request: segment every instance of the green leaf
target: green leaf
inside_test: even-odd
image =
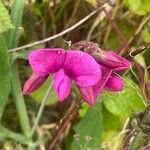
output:
[[[11,22],[10,17],[9,17],[7,9],[6,9],[1,1],[0,2],[0,35],[3,31],[4,32],[10,29],[13,29],[14,27]]]
[[[107,93],[105,92],[102,96],[102,97],[104,100],[103,102],[105,106],[108,110],[108,111],[114,115],[115,115],[121,118],[125,118],[130,116],[133,113],[137,111],[143,110],[145,108],[144,101],[141,96],[139,92],[139,90],[137,86],[132,80],[126,79],[124,90],[122,92],[114,93],[115,92],[111,93],[112,92]]]
[[[7,50],[7,47],[4,39],[1,35],[0,38],[0,118],[1,118],[6,105],[8,100],[8,96],[10,91],[10,71],[9,58]]]
[[[136,11],[140,6],[141,4],[141,0],[126,0],[124,1],[126,6],[130,8],[132,11]]]
[[[142,33],[142,37],[145,42],[150,42],[150,29],[146,28],[145,28]]]
[[[74,140],[71,146],[70,150],[77,150],[82,148],[80,146],[88,148],[96,148],[100,146],[101,141],[102,123],[102,103],[98,101],[97,102],[94,106],[93,106],[89,108],[87,112],[81,120],[77,125],[75,128],[76,135],[77,134],[79,134],[79,140],[76,139],[78,138],[74,138]],[[92,140],[88,141],[88,137],[92,138],[90,139]]]
[[[115,116],[106,109],[104,105],[103,107],[103,112],[102,110],[103,118],[103,129],[102,138],[102,142],[105,143],[106,147],[108,147],[108,149],[116,149],[114,150],[118,149],[119,150],[120,148],[120,142],[121,144],[123,137],[123,133],[122,136],[118,136],[121,131],[121,128],[123,128],[124,121],[122,120],[117,116]]]
[[[132,24],[131,24],[125,20],[119,21],[118,19],[116,22],[120,30],[123,34],[126,41],[133,35],[133,29]],[[105,46],[106,46],[107,49],[113,49],[111,50],[115,49],[118,49],[118,47],[121,47],[121,42],[120,42],[121,40],[115,30],[111,30],[111,32],[109,36]]]
[[[83,103],[81,106],[80,110],[79,111],[79,115],[81,118],[86,114],[89,107],[90,106],[86,103]]]
[[[4,126],[0,126],[0,140],[2,140],[6,138],[15,139],[13,140],[18,141],[22,143],[26,143],[24,142],[26,141],[24,136],[20,134],[18,134],[9,130],[8,129],[3,127]]]
[[[97,0],[85,0],[94,7],[97,7],[98,3]]]
[[[150,4],[149,6],[150,1],[148,0],[124,0],[125,5],[130,9],[132,9],[130,10],[137,14],[142,15],[148,14],[150,11]]]

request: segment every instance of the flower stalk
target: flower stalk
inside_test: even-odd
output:
[[[43,99],[40,107],[35,121],[31,131],[31,135],[30,136],[32,137],[34,133],[36,128],[38,125],[43,112],[45,104],[49,97],[50,93],[51,92],[53,83],[52,82],[47,90],[45,95]]]

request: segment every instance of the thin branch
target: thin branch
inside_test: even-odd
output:
[[[74,10],[72,12],[71,16],[65,26],[65,30],[66,29],[70,26],[71,22],[75,16],[76,12],[77,12],[80,5],[81,0],[77,0],[76,4],[75,2]]]
[[[139,26],[132,37],[130,38],[128,42],[130,44],[133,40],[135,35],[136,37],[140,32],[144,26],[150,19],[150,15],[149,15],[145,17],[141,22]]]
[[[118,35],[121,41],[123,46],[129,50],[129,46],[125,38],[123,33],[122,32],[119,28],[115,21],[115,20],[112,19],[110,15],[106,10],[105,8],[103,9],[105,13],[108,18],[109,21],[111,25],[114,29]]]
[[[129,51],[129,46],[125,38],[123,33],[119,28],[114,19],[118,8],[119,6],[120,0],[118,0],[116,4],[116,6],[112,15],[112,17],[107,10],[105,9],[107,8],[103,8],[103,10],[107,17],[111,25],[110,27],[115,28],[114,29],[118,35],[120,39],[123,46],[124,47],[128,49]],[[108,34],[108,35],[105,36],[110,36],[109,35],[109,32],[111,31],[111,28],[109,29],[108,27],[108,33],[105,34]],[[106,38],[108,37],[104,37]]]
[[[35,131],[36,127],[37,127],[42,115],[46,101],[48,100],[50,93],[51,92],[53,83],[51,83],[44,97],[40,107],[39,110],[39,112],[38,113],[35,121],[31,131],[31,137],[32,137]]]
[[[88,34],[86,39],[89,41],[90,41],[92,34],[95,29],[106,16],[104,12],[102,10],[102,13],[101,11],[97,17],[89,30]],[[104,8],[109,12],[110,12],[112,8],[109,4],[107,7]]]
[[[57,144],[61,142],[63,138],[64,134],[65,129],[66,131],[67,126],[74,118],[77,114],[80,107],[83,102],[83,100],[80,100],[82,101],[72,103],[72,104],[67,115],[66,116],[61,122],[58,129],[56,133],[53,137],[48,149],[49,150],[54,150],[56,148]]]
[[[64,35],[73,30],[85,22],[93,16],[98,12],[101,11],[101,10],[109,5],[110,4],[106,3],[104,5],[98,8],[85,17],[75,24],[67,29],[57,34],[47,38],[40,41],[39,41],[29,44],[16,48],[8,50],[10,51],[8,52],[14,52],[18,51],[22,49],[28,48],[36,45],[50,41]]]
[[[138,27],[135,32],[133,36],[129,39],[127,43],[128,43],[129,46],[135,38],[141,31],[144,26],[150,19],[150,15],[147,16],[143,18],[145,19],[143,19]],[[125,50],[124,46],[122,50],[121,50],[119,54],[122,55],[124,54]]]
[[[113,10],[112,13],[111,19],[114,20],[117,13],[119,9],[120,0],[117,0],[116,3],[116,5]],[[104,38],[104,45],[106,45],[108,38],[111,32],[112,27],[113,26],[109,25],[105,35]]]
[[[127,59],[131,59],[135,57],[137,55],[141,53],[150,48],[150,42],[148,43],[147,43],[139,47],[135,50],[130,52],[129,55],[126,56]]]

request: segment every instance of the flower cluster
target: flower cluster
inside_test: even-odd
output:
[[[33,72],[31,76],[26,82],[23,89],[23,94],[28,94],[34,91],[41,86],[51,73],[53,75],[54,85],[54,89],[57,95],[59,100],[62,101],[66,99],[70,93],[72,81],[76,84],[82,96],[87,103],[91,105],[95,103],[97,97],[101,92],[105,88],[112,91],[121,91],[123,88],[123,80],[114,74],[114,71],[119,71],[126,68],[130,66],[130,62],[124,58],[111,51],[106,52],[102,51],[97,53],[88,51],[84,52],[77,50],[72,50],[66,51],[60,48],[56,48],[50,49],[40,49],[31,51],[28,57],[30,65],[31,65]]]

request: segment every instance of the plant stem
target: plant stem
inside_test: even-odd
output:
[[[29,139],[31,131],[30,129],[30,125],[28,116],[27,111],[25,105],[24,99],[22,93],[20,81],[19,77],[19,73],[17,68],[17,64],[15,63],[14,63],[11,68],[12,74],[12,94],[15,101],[16,106],[18,113],[20,121],[21,127],[27,139]]]
[[[47,91],[46,92],[46,93],[43,99],[40,107],[37,115],[36,119],[32,128],[30,137],[32,137],[34,133],[36,128],[38,125],[43,112],[45,104],[49,97],[50,93],[51,92],[53,83],[51,81],[51,83]]]
[[[17,47],[20,35],[20,28],[22,24],[22,17],[24,5],[24,0],[15,0],[11,8],[11,15],[10,13],[11,20],[12,22],[15,27],[15,29],[11,30],[10,31],[7,35],[8,47],[9,48],[15,48]]]
[[[29,140],[30,132],[31,131],[30,126],[29,120],[25,104],[24,99],[22,94],[22,90],[20,81],[19,74],[17,66],[17,65],[16,61],[11,67],[12,74],[12,94],[15,102],[19,117],[20,121],[21,127],[26,138]],[[11,18],[13,25],[14,23],[15,29],[16,30],[10,30],[10,31],[7,36],[8,42],[9,43],[8,46],[9,48],[13,48],[17,47],[20,35],[19,30],[18,30],[21,25],[22,21],[22,17],[24,5],[24,0],[15,0],[13,5],[11,9]]]

